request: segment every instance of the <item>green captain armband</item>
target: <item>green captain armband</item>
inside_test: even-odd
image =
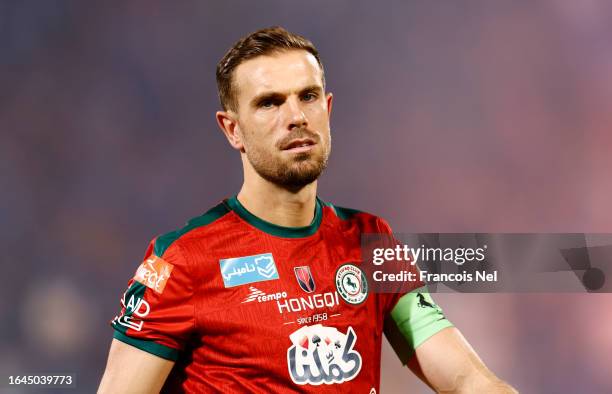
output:
[[[425,286],[406,294],[399,299],[391,312],[391,319],[387,319],[385,326],[385,333],[389,341],[401,360],[405,364],[412,355],[415,349],[433,335],[445,328],[454,326],[445,317],[440,307],[436,305]]]

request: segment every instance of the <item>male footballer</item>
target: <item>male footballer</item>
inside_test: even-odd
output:
[[[370,292],[362,261],[360,242],[362,233],[391,234],[390,228],[383,219],[360,211],[338,207],[317,197],[317,179],[326,166],[331,149],[330,120],[333,95],[325,90],[324,70],[318,52],[309,40],[278,27],[258,31],[238,41],[219,62],[216,74],[222,110],[216,113],[216,120],[232,148],[240,153],[245,179],[239,193],[191,220],[181,229],[154,238],[121,300],[121,313],[113,319],[114,337],[99,393],[209,392],[290,393],[379,393],[381,346],[384,331],[401,358],[434,391],[447,393],[515,393],[513,389],[490,372],[456,328],[445,317],[419,282],[399,293]]]

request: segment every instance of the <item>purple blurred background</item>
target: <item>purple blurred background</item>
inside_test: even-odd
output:
[[[258,28],[278,24],[308,37],[320,48],[329,88],[335,95],[332,120],[333,152],[329,168],[320,181],[320,197],[340,205],[358,208],[386,217],[397,232],[612,232],[612,3],[606,0],[438,1],[238,1],[218,3],[203,1],[4,1],[0,2],[0,240],[2,247],[0,286],[0,373],[3,380],[10,373],[77,372],[78,392],[94,392],[103,370],[112,333],[108,322],[118,311],[120,297],[152,237],[175,228],[238,190],[241,183],[240,161],[217,129],[213,115],[218,106],[213,69],[225,50],[238,38]],[[436,299],[493,371],[525,393],[612,393],[612,294],[437,294]],[[382,364],[382,393],[431,392],[403,367],[386,344]],[[19,392],[40,392],[26,387]]]

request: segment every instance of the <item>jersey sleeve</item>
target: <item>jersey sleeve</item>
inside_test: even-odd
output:
[[[415,349],[433,335],[445,328],[454,326],[445,317],[441,308],[435,304],[424,283],[419,280],[412,282],[404,282],[397,287],[394,292],[386,294],[380,294],[383,298],[385,321],[384,331],[387,338],[402,362],[406,364],[414,353]],[[384,220],[380,219],[380,233],[392,235],[392,230]],[[419,278],[418,267],[414,264],[410,269]]]
[[[195,317],[193,299],[193,288],[189,266],[178,245],[174,243],[167,247],[160,246],[160,242],[153,240],[146,251],[144,260],[138,268],[134,276],[128,283],[128,287],[121,300],[121,313],[110,322],[114,330],[114,338],[145,351],[166,359],[175,361],[195,328]]]

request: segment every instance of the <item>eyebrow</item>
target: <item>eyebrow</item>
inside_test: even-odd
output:
[[[268,100],[277,101],[286,99],[287,94],[278,92],[264,92],[254,97],[251,101],[251,105],[258,107],[257,106],[261,103]],[[320,94],[324,91],[320,85],[309,85],[299,91],[298,95],[302,95],[306,93],[318,93]]]

